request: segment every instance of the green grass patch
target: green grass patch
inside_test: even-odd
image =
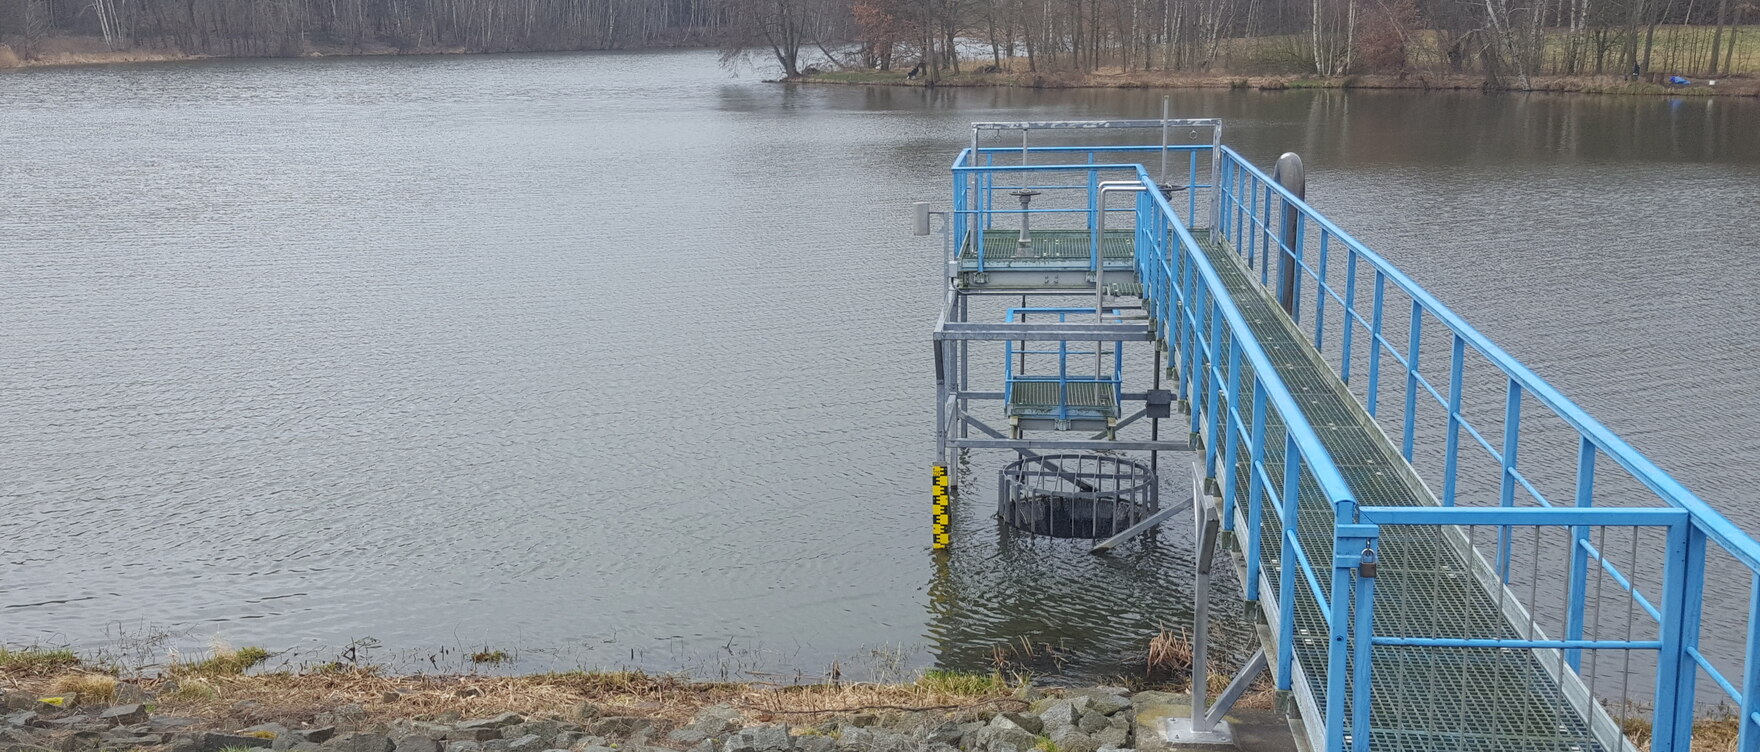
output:
[[[265,662],[271,655],[265,648],[248,646],[236,650],[218,651],[210,657],[202,660],[173,666],[170,671],[173,675],[221,676],[240,675],[249,669]]]
[[[495,666],[510,662],[513,660],[511,655],[505,651],[497,649],[492,650],[485,648],[469,656],[470,662],[477,665],[486,665]]]
[[[14,650],[0,647],[0,673],[41,676],[51,674],[78,666],[81,661],[72,651],[66,649],[48,650],[33,648]]]
[[[1006,682],[998,675],[993,674],[989,675],[940,669],[928,669],[917,682],[918,686],[929,690],[953,695],[980,696],[1008,690]]]
[[[1060,752],[1057,743],[1048,737],[1040,734],[1036,739],[1034,749],[1040,752]]]

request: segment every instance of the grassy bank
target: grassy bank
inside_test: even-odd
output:
[[[1326,77],[1291,75],[1267,75],[1193,74],[1134,71],[1101,71],[1093,73],[966,72],[945,76],[934,86],[961,87],[1081,88],[1203,88],[1271,91],[1301,89],[1415,90],[1518,90],[1511,86],[1491,87],[1479,76],[1408,75],[1404,76],[1373,75]],[[1532,78],[1530,91],[1633,95],[1760,97],[1760,78],[1738,78],[1719,80],[1714,86],[1702,80],[1683,87],[1628,81],[1612,76],[1544,76]],[[854,70],[822,72],[792,80],[796,83],[930,87],[922,78],[910,79],[901,71]]]

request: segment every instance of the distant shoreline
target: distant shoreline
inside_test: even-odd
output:
[[[658,51],[701,48],[697,45],[684,44],[660,47],[535,50],[473,50],[457,47],[406,49],[383,47],[355,49],[318,49],[291,56],[225,55],[193,54],[174,49],[150,48],[105,49],[100,41],[81,38],[59,38],[50,50],[25,59],[4,44],[0,44],[0,71],[89,66],[198,61],[204,60],[303,59],[313,58],[512,54],[540,54],[549,53]]]
[[[1642,81],[1629,81],[1616,76],[1532,76],[1530,88],[1489,85],[1481,76],[1432,74],[1334,76],[1207,74],[1144,72],[1120,73],[964,73],[946,77],[932,85],[921,79],[909,79],[899,71],[833,71],[806,75],[782,81],[786,83],[866,86],[979,88],[990,87],[1053,89],[1108,88],[1113,89],[1221,89],[1275,91],[1303,89],[1543,92],[1704,97],[1760,97],[1760,78],[1742,77],[1718,80],[1715,85],[1701,79],[1688,86],[1670,86]]]

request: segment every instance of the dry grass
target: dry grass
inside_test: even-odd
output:
[[[1016,709],[1025,703],[1011,698],[1008,685],[987,678],[984,692],[975,683],[926,681],[908,684],[821,684],[788,686],[692,682],[678,677],[630,672],[569,672],[510,677],[476,676],[382,676],[370,669],[331,668],[300,674],[186,673],[132,681],[157,696],[155,713],[201,719],[204,728],[228,730],[270,721],[293,725],[311,723],[318,714],[354,703],[364,711],[357,723],[365,727],[410,717],[478,717],[513,711],[532,717],[571,719],[583,703],[591,703],[608,715],[636,715],[671,724],[685,723],[704,707],[724,703],[740,709],[754,720],[804,722],[828,714],[882,711]],[[77,671],[43,675],[10,675],[10,685],[30,693],[53,694],[56,687],[113,695],[117,680]]]
[[[1187,638],[1170,630],[1163,630],[1149,640],[1146,662],[1146,675],[1152,679],[1159,677],[1190,677],[1194,655],[1193,646]]]
[[[1691,745],[1692,752],[1737,752],[1740,728],[1735,718],[1707,718],[1694,721]],[[1652,728],[1650,720],[1646,718],[1627,718],[1620,721],[1623,732],[1640,752],[1650,752],[1652,739]]]
[[[63,696],[75,695],[83,702],[108,702],[114,695],[119,681],[112,675],[95,673],[75,672],[57,676],[48,689],[50,694]]]

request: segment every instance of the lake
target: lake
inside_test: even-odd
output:
[[[1158,117],[1162,91],[923,90],[765,84],[751,69],[729,74],[709,51],[654,53],[226,61],[22,71],[0,75],[0,639],[164,656],[221,641],[285,651],[279,662],[326,660],[352,647],[404,668],[461,666],[459,655],[486,648],[514,652],[517,668],[635,667],[721,677],[883,674],[922,664],[985,670],[1000,651],[1046,677],[1103,678],[1140,666],[1148,635],[1188,624],[1190,533],[1182,523],[1108,558],[1089,557],[1076,542],[1000,536],[981,489],[958,507],[953,555],[939,560],[928,552],[928,479],[934,411],[929,335],[940,305],[939,244],[910,236],[909,202],[949,200],[949,165],[975,120]],[[1760,101],[1465,93],[1170,91],[1176,116],[1226,118],[1228,142],[1263,165],[1290,149],[1306,159],[1310,202],[1400,266],[1748,530],[1760,531],[1760,344],[1760,232]],[[1238,625],[1216,629],[1235,647],[1250,639]]]

